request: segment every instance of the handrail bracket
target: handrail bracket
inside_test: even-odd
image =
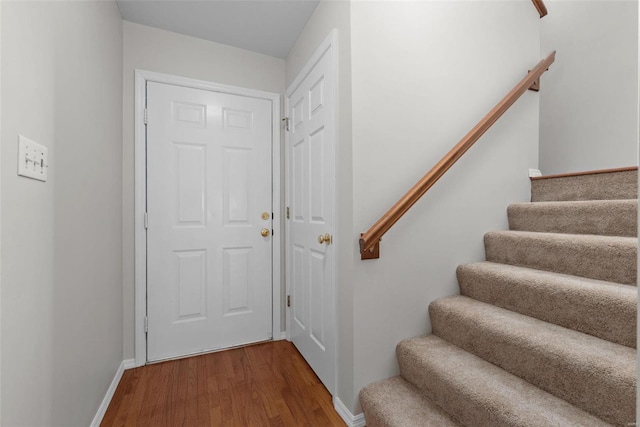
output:
[[[365,241],[362,237],[359,241],[360,246],[361,260],[374,259],[380,259],[380,239],[372,246],[368,249],[364,249]],[[362,232],[360,236],[363,236]]]
[[[535,80],[533,81],[531,85],[531,86],[527,89],[532,91],[539,92],[541,89],[541,78],[540,76]],[[533,72],[531,71],[533,70],[528,70],[529,73]],[[548,67],[547,69],[544,71],[548,71]]]
[[[537,77],[539,78],[534,81],[533,81],[531,85],[531,86],[527,89],[535,92],[539,92],[541,87],[540,84],[540,77]]]

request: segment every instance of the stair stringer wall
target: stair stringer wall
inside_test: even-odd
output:
[[[401,339],[430,332],[427,304],[438,298],[459,293],[454,271],[457,265],[484,259],[482,236],[487,230],[507,228],[505,209],[510,202],[529,200],[528,168],[538,168],[538,148],[539,94],[527,92],[382,240],[380,260],[361,261],[356,246],[357,238],[486,114],[541,57],[539,45],[539,18],[528,2],[352,2],[351,7],[353,190],[353,236],[354,247],[349,285],[353,287],[353,346],[354,388],[356,392],[368,383],[398,374],[394,348]],[[357,405],[352,413],[362,412]]]

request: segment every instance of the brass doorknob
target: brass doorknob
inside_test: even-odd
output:
[[[261,235],[264,237],[268,237],[270,234],[270,230],[266,228],[263,228],[261,231]]]
[[[325,243],[328,245],[332,243],[332,238],[331,234],[327,233],[324,235],[319,235],[318,238],[318,243],[322,244]]]

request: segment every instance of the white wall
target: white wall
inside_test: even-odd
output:
[[[121,252],[122,172],[122,27],[119,12],[114,2],[20,2],[2,1],[2,60],[1,65],[2,105],[1,164],[2,244],[2,359],[2,426],[86,426],[90,424],[122,360],[122,287]],[[49,148],[49,180],[45,183],[17,176],[17,134],[22,134]]]
[[[351,279],[353,266],[354,248],[349,237],[354,234],[353,223],[353,197],[351,118],[351,50],[350,27],[350,2],[341,0],[322,0],[289,53],[286,62],[286,75],[287,87],[292,83],[311,56],[334,28],[338,30],[338,92],[337,192],[338,202],[336,243],[337,255],[337,278],[336,288],[337,302],[336,306],[337,316],[337,372],[336,395],[351,411],[355,407],[357,398],[353,380],[354,367],[353,350],[353,289]]]
[[[1,245],[2,241],[1,228],[1,211],[2,213],[1,204],[2,200],[1,195],[1,191],[2,187],[1,183],[2,161],[2,153],[0,148],[0,425],[2,418],[2,368],[2,325],[1,321],[2,317],[2,259]],[[2,8],[0,5],[0,137],[1,139],[2,124],[2,110],[1,106],[2,94],[2,66],[1,68],[2,61],[2,57],[1,53],[2,49]]]
[[[2,394],[1,390],[2,380],[1,370],[2,362],[2,327],[1,323],[2,315],[2,298],[1,300],[2,290],[1,282],[2,276],[2,264],[1,241],[2,243],[1,234],[1,211],[2,213],[1,204],[1,170],[2,172],[1,163],[2,159],[1,154],[1,148],[0,151],[0,424],[2,419]],[[0,5],[0,138],[2,127],[1,128],[2,118],[1,110],[2,91],[1,79],[2,71],[1,62],[2,54],[1,56],[2,46],[2,8]]]
[[[124,320],[124,359],[134,358],[134,178],[134,69],[139,69],[277,93],[284,93],[284,60],[224,45],[124,21],[124,93],[123,116],[124,123],[123,144],[123,294]]]
[[[338,242],[338,398],[355,414],[360,412],[357,394],[366,383],[397,374],[395,346],[401,339],[430,332],[427,304],[438,297],[458,293],[455,271],[456,265],[484,258],[482,238],[485,231],[506,228],[506,205],[529,198],[528,168],[538,167],[538,94],[529,91],[478,143],[420,203],[383,239],[381,260],[360,261],[358,237],[474,125],[542,58],[539,47],[539,17],[529,1],[507,2],[348,2],[322,1],[287,58],[287,84],[291,83],[310,55],[333,27],[339,30]]]
[[[455,273],[456,265],[484,259],[483,234],[488,231],[507,228],[506,208],[509,203],[527,201],[529,196],[527,169],[537,167],[539,94],[528,91],[382,240],[380,260],[360,261],[356,248],[359,234],[370,226],[496,104],[542,57],[539,44],[539,16],[529,0],[516,1],[428,2],[353,2],[351,9],[351,36],[353,123],[353,244],[354,358],[354,389],[356,393],[368,383],[397,374],[395,347],[400,340],[430,332],[428,304],[436,298],[459,293]]]
[[[638,2],[634,0],[619,1],[615,0],[584,1],[548,0],[547,5],[549,13],[541,22],[541,43],[543,50],[557,50],[557,59],[550,72],[542,78],[540,129],[540,168],[544,174],[560,173],[637,165],[638,87]]]

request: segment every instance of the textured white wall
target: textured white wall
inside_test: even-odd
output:
[[[541,44],[543,50],[558,50],[557,59],[550,72],[543,76],[540,109],[540,168],[544,174],[562,173],[637,165],[638,91],[638,2],[634,0],[590,0],[582,1],[548,0],[547,5],[549,14],[541,20]]]
[[[353,2],[351,10],[353,125],[353,204],[354,232],[351,241],[355,248],[359,234],[370,226],[496,104],[542,57],[539,42],[539,17],[531,1],[422,2]],[[382,240],[380,260],[360,261],[357,252],[352,259],[353,271],[355,392],[368,383],[398,374],[395,347],[400,340],[430,332],[428,304],[436,298],[459,293],[455,272],[456,265],[484,259],[483,234],[488,231],[507,228],[506,208],[509,203],[527,201],[529,196],[527,169],[538,167],[538,141],[539,93],[527,92]]]
[[[337,187],[338,197],[336,245],[337,253],[337,276],[336,291],[337,301],[336,308],[337,314],[337,380],[336,395],[352,412],[356,405],[357,397],[354,391],[353,375],[354,371],[353,346],[353,289],[351,279],[355,249],[350,238],[354,234],[353,223],[353,194],[351,122],[351,51],[350,28],[350,2],[342,0],[323,0],[319,4],[303,31],[292,48],[286,60],[286,75],[287,87],[291,84],[314,52],[335,27],[338,31],[338,100]]]
[[[20,2],[2,1],[2,53],[1,72],[2,100],[1,167],[2,239],[2,360],[2,426],[86,426],[90,424],[122,360],[122,272],[121,268],[122,132],[122,26],[118,8],[114,2]],[[49,180],[45,183],[17,176],[17,136],[19,132],[49,148]]]
[[[224,45],[124,21],[124,98],[123,111],[124,117],[123,152],[123,272],[124,346],[124,359],[134,358],[134,273],[135,269],[134,252],[134,77],[135,69],[139,69],[277,93],[284,93],[284,80],[285,60]]]

